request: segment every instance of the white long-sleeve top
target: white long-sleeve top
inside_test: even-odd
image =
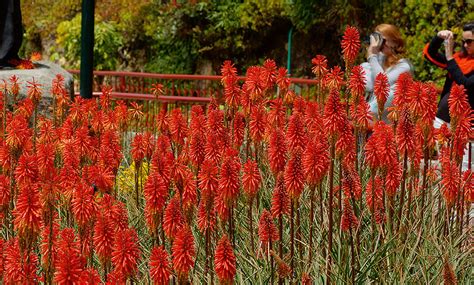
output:
[[[368,61],[361,64],[361,65],[365,72],[366,86],[366,91],[369,95],[367,99],[370,109],[374,116],[378,116],[378,106],[376,97],[373,93],[375,78],[379,73],[384,72],[387,77],[390,88],[389,94],[386,102],[384,106],[384,111],[382,115],[383,120],[387,122],[387,117],[388,113],[387,108],[392,106],[392,103],[394,98],[394,94],[397,78],[403,73],[408,72],[413,73],[413,68],[410,62],[406,59],[401,59],[395,64],[388,68],[384,71],[382,66],[386,56],[382,53],[380,53],[376,55],[369,56]]]

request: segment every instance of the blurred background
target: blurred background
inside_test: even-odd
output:
[[[398,25],[407,43],[407,56],[415,66],[415,78],[421,80],[433,80],[442,85],[443,71],[422,60],[422,48],[441,29],[452,29],[458,36],[459,43],[462,24],[474,18],[473,1],[435,1],[405,0],[393,1],[359,0],[312,1],[308,0],[283,1],[271,0],[216,1],[150,0],[96,0],[94,70],[113,70],[136,71],[159,73],[218,74],[223,60],[230,59],[235,63],[239,73],[243,75],[248,66],[260,64],[267,58],[273,58],[279,66],[287,67],[289,47],[291,51],[290,72],[292,77],[311,77],[311,59],[317,54],[327,55],[330,65],[342,64],[340,41],[346,24],[355,26],[361,31],[361,37],[368,35],[376,25],[383,22]],[[41,52],[44,58],[61,64],[67,69],[79,69],[80,59],[81,0],[23,0],[22,11],[25,34],[21,55],[25,57],[35,51]],[[364,61],[365,50],[361,50],[359,62]]]

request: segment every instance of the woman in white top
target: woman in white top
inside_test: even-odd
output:
[[[412,73],[413,69],[412,65],[407,59],[403,58],[405,51],[405,44],[397,27],[390,24],[380,24],[375,28],[375,32],[370,35],[370,44],[367,49],[367,61],[360,65],[365,69],[366,83],[366,90],[370,95],[368,99],[370,110],[374,118],[378,116],[378,107],[377,100],[373,93],[375,79],[378,74],[382,72],[387,76],[390,87],[390,91],[386,102],[384,106],[384,111],[382,115],[382,120],[387,121],[388,107],[392,106],[392,102],[394,97],[395,84],[399,76],[403,73],[408,72]]]

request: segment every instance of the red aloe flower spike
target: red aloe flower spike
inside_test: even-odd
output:
[[[233,151],[228,149],[228,153],[224,159],[222,163],[220,171],[219,186],[219,194],[222,198],[225,203],[228,203],[228,205],[236,199],[239,193],[240,189],[240,170],[241,166],[239,156]]]
[[[17,182],[20,187],[27,186],[37,181],[39,173],[38,167],[38,163],[36,155],[34,154],[23,153],[20,157],[18,161],[18,165],[15,170],[15,178]]]
[[[263,248],[267,248],[267,244],[271,242],[278,241],[279,239],[279,235],[276,227],[274,223],[271,215],[269,211],[265,209],[262,213],[259,220],[259,229],[258,231],[259,237],[261,241],[264,246]]]
[[[271,210],[273,218],[276,218],[282,215],[288,214],[290,210],[290,200],[287,192],[285,188],[284,180],[283,175],[279,175],[274,189],[273,192],[271,204]]]
[[[283,104],[283,100],[281,98],[277,98],[277,99],[272,100],[268,103],[270,103],[270,109],[268,113],[267,120],[268,121],[267,128],[267,132],[271,131],[274,128],[278,128],[283,127],[286,122],[286,108]]]
[[[242,179],[242,184],[244,192],[251,200],[257,193],[261,183],[261,177],[260,172],[258,166],[256,162],[252,160],[248,160],[245,164],[244,167]]]
[[[454,83],[451,89],[448,100],[449,109],[450,117],[456,119],[462,115],[464,115],[466,111],[470,109],[470,107],[466,90],[463,85],[458,85]]]
[[[131,154],[133,159],[135,163],[135,167],[139,167],[146,154],[146,150],[144,146],[144,138],[142,133],[137,133],[139,134],[136,134],[131,145]]]
[[[355,60],[359,52],[360,46],[360,35],[358,29],[354,27],[350,26],[346,26],[346,28],[344,32],[343,38],[341,42],[341,46],[343,51],[344,60],[346,61],[348,65],[351,65]]]
[[[217,220],[216,213],[214,207],[214,201],[213,197],[203,196],[202,197],[199,206],[198,210],[197,223],[198,228],[201,233],[205,233],[208,228],[210,232],[213,232],[215,228]]]
[[[381,72],[382,73],[377,74],[374,84],[374,95],[376,96],[378,107],[379,118],[380,118],[382,113],[389,94],[390,88],[386,74]]]
[[[230,60],[225,60],[223,64],[221,69],[222,77],[221,81],[224,87],[224,92],[226,105],[230,106],[231,108],[235,108],[239,106],[240,100],[240,95],[241,91],[238,85],[238,81],[237,70],[234,66]]]
[[[27,97],[32,101],[34,105],[37,105],[39,102],[41,98],[42,92],[41,90],[42,84],[39,84],[33,77],[32,81],[27,81]]]
[[[325,77],[324,78],[324,85],[330,90],[339,91],[341,87],[342,87],[344,83],[343,78],[343,73],[340,67],[338,66],[334,66],[331,70],[330,72],[326,73]]]
[[[267,115],[265,109],[262,105],[258,105],[251,108],[249,127],[251,139],[256,143],[260,142],[263,138],[265,133],[267,122]]]
[[[348,86],[352,96],[354,99],[353,104],[357,105],[360,98],[362,96],[365,94],[365,87],[366,83],[365,76],[365,72],[361,65],[357,65],[352,68],[349,80],[349,82]]]
[[[285,169],[284,178],[289,197],[293,200],[297,200],[300,196],[303,190],[304,186],[304,174],[303,170],[302,161],[301,150],[296,150],[292,155]]]
[[[275,61],[271,59],[266,59],[263,64],[262,74],[262,78],[264,89],[265,90],[272,88],[275,83],[276,79],[277,71],[277,67]]]
[[[266,83],[263,78],[264,74],[263,67],[257,66],[251,66],[247,69],[246,76],[246,80],[242,88],[244,92],[250,99],[248,103],[252,104],[258,103],[262,98],[264,91]],[[247,107],[244,103],[244,108]]]
[[[362,194],[362,188],[359,175],[353,167],[345,169],[344,169],[342,181],[342,188],[345,196],[352,199],[358,200],[361,198]]]
[[[278,86],[278,87],[281,91],[279,92],[283,92],[287,90],[288,90],[289,87],[291,83],[290,79],[288,77],[288,72],[286,68],[282,67],[279,67],[277,73],[276,78],[276,82]]]
[[[366,203],[370,210],[374,209],[376,213],[378,208],[383,208],[383,200],[382,202],[383,188],[382,189],[383,182],[378,175],[374,180],[374,183],[372,183],[372,179],[368,182],[366,190]],[[374,197],[372,197],[372,192],[374,195]],[[375,204],[374,202],[375,199]]]
[[[339,95],[339,91],[336,90],[332,90],[325,105],[323,122],[324,120],[324,128],[326,132],[329,137],[335,137],[345,122],[345,111],[340,102]]]
[[[196,254],[194,238],[191,229],[187,226],[183,226],[179,231],[176,236],[175,240],[172,247],[172,259],[173,267],[177,274],[179,279],[187,279],[188,274],[191,268],[193,267]]]
[[[152,86],[151,90],[153,95],[158,96],[163,95],[164,93],[164,88],[163,90],[164,86],[162,84],[158,83],[155,83],[150,86]]]
[[[197,196],[196,181],[192,172],[191,172],[188,167],[183,178],[183,185],[182,202],[182,206],[185,211],[188,211],[192,209],[197,202]]]
[[[411,120],[409,113],[406,109],[402,109],[400,116],[400,119],[397,125],[396,138],[396,142],[398,150],[401,154],[408,153],[413,153],[415,147],[414,138],[414,130],[415,130],[413,122]]]
[[[149,264],[150,270],[150,276],[154,284],[168,284],[171,276],[171,270],[169,257],[167,252],[163,246],[154,246],[151,252]]]
[[[329,168],[329,155],[328,150],[327,141],[323,139],[319,136],[315,136],[312,140],[309,140],[305,150],[303,154],[302,161],[303,168],[307,183],[311,185],[316,185],[323,179],[327,172]]]
[[[221,157],[221,153],[223,150],[223,148],[221,144],[218,139],[218,135],[217,134],[212,132],[208,132],[207,135],[207,140],[205,148],[206,156],[205,154],[205,159],[213,161],[216,164],[220,164]]]
[[[394,94],[393,105],[395,106],[400,110],[404,109],[403,108],[407,107],[408,102],[408,98],[407,94],[411,88],[411,84],[413,83],[413,79],[410,73],[406,72],[401,74],[398,78],[396,82]]]
[[[303,149],[306,144],[307,138],[304,121],[303,114],[299,112],[294,112],[291,116],[289,120],[286,136],[288,142],[289,150],[293,151],[297,148]]]
[[[67,92],[64,86],[64,77],[60,74],[56,74],[55,78],[52,81],[51,93],[56,97],[59,97],[66,93],[68,93]]]
[[[215,251],[215,270],[221,284],[232,284],[234,278],[236,273],[236,258],[234,254],[232,246],[227,235],[224,235],[219,241]]]
[[[170,124],[169,126],[172,140],[176,143],[180,145],[184,145],[184,140],[187,136],[188,128],[187,123],[183,115],[182,114],[181,109],[177,108],[172,110],[170,120]]]
[[[214,199],[214,208],[218,215],[221,221],[224,222],[228,220],[230,215],[230,206],[226,203],[222,197],[222,195],[217,195]]]
[[[111,219],[105,213],[101,213],[98,217],[94,226],[94,233],[93,240],[95,248],[95,251],[103,267],[107,268],[111,260],[114,243],[115,230],[114,225]]]
[[[20,150],[24,149],[28,149],[31,144],[32,130],[28,127],[28,123],[27,118],[22,115],[18,114],[19,115],[14,115],[11,119],[7,121],[7,125],[6,132],[7,133],[5,141],[10,150],[11,153],[16,156]]]
[[[184,218],[180,208],[179,196],[174,196],[170,201],[166,208],[163,220],[163,229],[166,235],[170,239],[174,239],[177,233],[184,224]]]
[[[285,135],[281,129],[278,128],[273,130],[270,136],[270,140],[268,148],[268,157],[270,168],[274,175],[275,175],[284,170],[286,165],[287,157],[287,146],[286,142]]]
[[[146,219],[150,232],[156,234],[159,225],[158,220],[160,215],[163,211],[166,201],[168,197],[168,188],[164,181],[161,177],[157,172],[151,172],[144,187],[145,207]]]
[[[402,176],[402,168],[400,164],[397,160],[393,160],[392,163],[387,166],[387,168],[385,180],[385,190],[387,194],[389,197],[393,197],[396,193],[397,190],[400,185]]]
[[[235,149],[239,149],[243,143],[244,139],[245,125],[245,118],[243,114],[239,111],[234,114],[233,126],[234,130],[233,136],[233,140],[232,144]]]
[[[203,163],[198,175],[198,185],[201,190],[201,195],[204,197],[208,197],[212,196],[216,193],[218,186],[218,173],[219,171],[215,163],[211,160],[205,160]]]
[[[52,225],[43,225],[41,233],[41,242],[40,246],[41,260],[42,267],[47,271],[55,267],[57,258],[58,249],[57,244],[58,246],[58,234],[60,226],[56,220],[53,220]]]
[[[342,127],[340,130],[340,134],[336,143],[336,155],[344,157],[344,160],[353,163],[356,161],[355,152],[355,141],[356,139],[353,132],[352,124],[348,120]]]
[[[73,193],[73,197],[71,202],[71,206],[74,217],[79,227],[85,227],[89,223],[93,221],[96,215],[97,211],[97,204],[95,203],[94,192],[94,188],[90,186],[86,186],[84,182],[81,182],[78,186]]]
[[[138,235],[134,229],[127,229],[116,232],[115,238],[115,242],[112,255],[112,262],[116,270],[127,279],[135,275],[138,269],[138,260],[140,256],[140,252],[138,239]]]
[[[160,132],[162,134],[168,134],[169,130],[169,126],[170,122],[169,121],[169,117],[166,108],[162,108],[156,118],[156,122],[157,128]]]
[[[460,178],[457,164],[450,159],[448,149],[443,148],[441,151],[441,155],[440,159],[442,171],[441,169],[441,185],[442,193],[446,201],[447,206],[451,208],[454,204],[459,193],[459,184]]]
[[[206,141],[206,137],[204,131],[200,130],[196,130],[192,132],[192,133],[190,141],[190,157],[192,162],[195,167],[199,168],[203,161],[204,161],[206,152],[205,149]]]
[[[322,80],[325,76],[328,71],[327,60],[325,56],[323,55],[317,55],[312,59],[312,63],[313,65],[312,70],[313,74],[315,74],[318,80]]]
[[[13,211],[14,223],[14,227],[18,234],[26,243],[26,248],[32,245],[31,243],[35,241],[38,234],[40,230],[41,216],[41,206],[39,197],[38,184],[31,184],[22,188],[21,188],[18,196],[15,209]]]
[[[8,207],[10,202],[11,197],[10,178],[3,174],[0,174],[0,209],[5,208],[3,207]]]
[[[344,203],[343,212],[341,218],[341,227],[342,231],[347,231],[350,229],[355,230],[358,226],[359,222],[353,211],[352,207],[349,200],[348,198],[344,199]]]
[[[453,143],[453,149],[455,157],[458,162],[462,161],[462,158],[464,154],[466,146],[469,141],[472,130],[472,123],[474,120],[474,113],[471,109],[466,110],[464,115],[462,115],[458,118],[456,123],[457,125],[454,130]],[[453,121],[451,121],[452,123],[451,127],[454,128]]]
[[[19,240],[16,238],[9,240],[5,247],[4,269],[4,273],[3,280],[5,284],[37,284],[38,276],[36,272],[38,267],[38,258],[36,254],[32,253],[21,253],[20,249]],[[25,262],[26,259],[30,262]]]
[[[3,239],[1,237],[0,239],[0,280],[3,280],[4,271],[5,255],[4,257],[5,249],[5,243]]]
[[[90,285],[99,284],[101,283],[101,279],[99,274],[97,270],[94,268],[87,268],[82,271],[82,274],[81,274],[79,283],[84,284]]]
[[[19,94],[20,88],[19,78],[15,75],[12,75],[9,79],[9,80],[11,84],[10,91],[12,94],[15,99]]]
[[[75,241],[75,237],[73,229],[67,228],[61,231],[61,238],[58,243],[58,253],[56,267],[56,271],[54,275],[54,282],[57,284],[74,284],[79,282],[85,264],[85,260],[80,256],[79,243]]]

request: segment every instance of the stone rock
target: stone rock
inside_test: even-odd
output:
[[[18,76],[18,81],[20,85],[20,92],[19,97],[22,98],[26,97],[28,81],[32,81],[33,77],[37,83],[41,84],[43,93],[42,96],[46,99],[52,99],[51,89],[53,80],[57,74],[61,74],[64,78],[65,89],[68,91],[71,97],[74,92],[73,76],[68,72],[56,64],[48,61],[39,61],[34,63],[36,67],[35,69],[29,69],[25,70],[19,69],[0,69],[0,86],[3,85],[3,79],[10,85],[10,77],[14,75]]]

